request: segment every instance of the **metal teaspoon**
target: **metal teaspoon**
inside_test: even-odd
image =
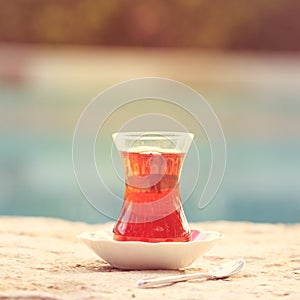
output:
[[[173,283],[186,281],[194,279],[205,279],[209,280],[214,279],[221,279],[226,278],[235,274],[241,271],[241,270],[245,265],[245,261],[242,259],[238,259],[222,264],[212,269],[206,273],[198,273],[178,275],[158,278],[152,279],[138,280],[137,284],[139,288],[152,287],[160,285],[172,284]]]

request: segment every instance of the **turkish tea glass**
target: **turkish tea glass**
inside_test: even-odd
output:
[[[119,132],[113,134],[113,140],[120,154],[122,160],[125,173],[125,189],[123,205],[118,219],[113,230],[115,241],[168,242],[186,242],[191,240],[191,231],[183,210],[180,197],[180,189],[179,182],[183,161],[193,139],[193,134],[185,132]]]

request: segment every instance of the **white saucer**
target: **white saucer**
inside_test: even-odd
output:
[[[215,232],[193,229],[192,232],[192,240],[189,242],[165,242],[155,243],[128,241],[117,241],[113,240],[113,235],[111,231],[84,232],[77,236],[91,249],[91,250],[114,267],[122,269],[177,269],[184,268],[192,264],[197,259],[213,247],[218,240],[222,238],[222,234]]]

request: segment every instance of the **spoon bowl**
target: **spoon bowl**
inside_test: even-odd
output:
[[[241,271],[241,270],[245,265],[245,261],[242,259],[237,259],[220,265],[216,267],[209,271],[208,272],[207,274],[214,278],[211,279],[219,279],[226,278],[235,274]]]

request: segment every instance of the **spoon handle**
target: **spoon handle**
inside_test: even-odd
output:
[[[142,288],[165,284],[169,284],[179,282],[188,281],[186,280],[198,279],[203,278],[208,279],[212,277],[213,276],[207,273],[194,273],[192,274],[187,274],[171,276],[158,278],[153,279],[139,280],[137,283],[138,287]]]

